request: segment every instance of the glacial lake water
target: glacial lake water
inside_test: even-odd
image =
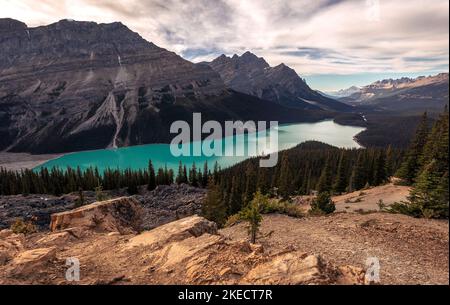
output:
[[[263,131],[223,138],[213,144],[213,140],[207,140],[185,144],[184,148],[188,149],[193,152],[193,147],[222,145],[223,156],[187,156],[175,157],[171,152],[171,144],[152,144],[112,149],[107,149],[79,152],[67,154],[59,158],[49,161],[34,169],[38,170],[43,167],[51,168],[55,167],[64,168],[68,167],[86,169],[90,167],[97,167],[101,172],[108,168],[117,169],[142,169],[147,168],[149,159],[151,159],[156,169],[166,166],[172,169],[177,173],[179,160],[190,169],[194,161],[198,168],[202,168],[206,160],[210,169],[217,161],[221,168],[229,167],[251,157],[264,155],[294,147],[301,143],[311,140],[323,142],[341,148],[359,148],[360,146],[353,138],[365,128],[339,125],[330,120],[313,123],[303,123],[282,125]],[[236,150],[243,149],[244,154],[240,156],[228,156],[231,140]],[[278,132],[278,147],[272,145],[268,139],[273,132]],[[256,149],[247,149],[256,143]]]

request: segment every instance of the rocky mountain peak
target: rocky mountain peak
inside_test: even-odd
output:
[[[298,77],[298,75],[296,71],[283,63],[280,64],[272,68],[275,70],[281,72],[290,74],[291,76],[295,76],[294,75]]]
[[[115,147],[159,140],[167,135],[144,133],[144,127],[150,119],[154,122],[161,108],[169,108],[177,99],[195,102],[210,96],[220,96],[226,89],[219,75],[208,66],[194,64],[146,40],[121,23],[100,24],[93,22],[62,20],[46,26],[27,28],[25,24],[10,19],[1,19],[1,28],[9,31],[0,31],[0,100],[2,107],[0,118],[5,124],[0,124],[0,150],[40,152]],[[85,139],[96,138],[95,143]]]
[[[24,23],[20,21],[14,19],[8,18],[0,18],[0,32],[11,32],[19,30],[23,30],[27,29],[27,25]]]
[[[219,73],[226,85],[237,91],[256,96],[260,98],[280,104],[284,106],[306,109],[320,109],[347,110],[349,107],[343,104],[323,96],[312,90],[298,74],[295,70],[289,67],[283,63],[277,66],[271,68],[265,59],[248,51],[240,56],[235,54],[230,58],[225,56],[221,56],[208,64]],[[322,106],[317,106],[322,103]]]

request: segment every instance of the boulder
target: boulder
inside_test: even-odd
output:
[[[50,227],[51,231],[63,230],[69,228],[81,227],[85,228],[94,229],[98,231],[109,232],[134,233],[140,231],[142,226],[142,209],[139,202],[135,199],[131,197],[123,197],[119,198],[95,203],[81,207],[77,209],[52,215]]]
[[[48,234],[46,234],[36,242],[37,244],[42,245],[64,245],[68,243],[72,240],[75,239],[69,232],[65,231],[61,232],[56,232]]]
[[[24,275],[31,274],[37,270],[41,270],[44,269],[44,266],[56,259],[56,247],[51,247],[47,248],[41,248],[25,251],[18,254],[12,261],[10,265],[13,269],[12,273],[16,274],[20,274]]]
[[[126,247],[128,249],[136,247],[147,247],[158,248],[170,242],[184,240],[191,237],[198,237],[206,233],[213,234],[217,234],[217,225],[213,222],[209,221],[204,218],[195,215],[164,225],[150,231],[145,232],[130,239]]]
[[[241,284],[268,285],[313,285],[340,284],[345,285],[364,284],[364,270],[360,268],[349,266],[336,267],[323,261],[320,256],[312,255],[308,255],[305,253],[295,251],[277,255],[266,262],[258,265],[249,271],[241,280]]]
[[[0,232],[0,266],[7,264],[10,261],[21,251],[24,249],[25,237],[21,234],[15,234],[10,230],[4,230]]]
[[[323,266],[320,258],[312,255],[308,256],[304,253],[300,252],[290,252],[275,257],[265,263],[258,265],[247,273],[242,280],[242,284],[269,285],[295,285],[316,283],[324,283],[329,279],[322,273]]]
[[[182,241],[173,243],[163,247],[160,251],[156,251],[151,255],[155,260],[152,267],[156,267],[163,271],[171,270],[181,263],[194,261],[198,254],[207,251],[211,246],[223,243],[225,239],[219,235],[212,235],[207,233],[199,237],[191,237]]]
[[[360,285],[365,284],[371,284],[365,281],[365,270],[361,268],[353,266],[351,266],[345,265],[347,266],[342,266],[338,267],[339,274],[338,276],[337,283],[343,285],[352,285],[356,284]]]

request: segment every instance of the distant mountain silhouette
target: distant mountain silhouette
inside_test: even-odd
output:
[[[367,86],[363,87],[358,91],[349,96],[339,99],[342,101],[354,106],[375,108],[379,110],[400,112],[404,113],[419,113],[425,111],[434,111],[441,112],[446,104],[448,106],[449,98],[449,73],[442,73],[434,76],[412,78],[388,79],[375,82]]]
[[[226,85],[237,91],[252,95],[284,106],[302,109],[320,109],[336,111],[352,111],[351,107],[335,100],[324,96],[310,88],[306,83],[295,71],[284,64],[281,64],[275,67],[270,67],[266,61],[250,52],[246,52],[241,56],[235,55],[231,57],[222,55],[211,62],[207,64],[220,74]]]

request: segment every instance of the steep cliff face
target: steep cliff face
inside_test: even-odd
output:
[[[65,20],[46,26],[29,28],[23,23],[10,19],[0,19],[0,49],[2,53],[0,60],[0,150],[40,153],[73,151],[170,141],[169,127],[172,122],[180,119],[188,121],[192,120],[192,112],[203,112],[205,118],[218,120],[233,119],[276,119],[285,122],[320,119],[324,114],[301,112],[294,112],[227,89],[218,73],[206,65],[194,64],[145,40],[120,23],[102,24]]]
[[[284,64],[281,64],[275,67],[270,67],[268,63],[262,58],[260,58],[250,52],[246,52],[241,56],[236,55],[229,57],[223,55],[208,64],[216,71],[220,74],[226,85],[237,91],[252,95],[284,106],[302,109],[322,109],[336,111],[350,111],[351,107],[327,97],[323,96],[309,87],[304,80],[301,79],[295,71]]]
[[[188,62],[175,54],[146,41],[120,23],[102,24],[64,20],[48,26],[31,28],[20,22],[8,19],[1,21],[0,46],[2,53],[0,60],[0,117],[2,118],[0,148],[15,151],[43,151],[76,150],[86,148],[114,147],[155,140],[160,137],[156,131],[150,131],[149,139],[141,139],[136,135],[135,124],[145,115],[156,120],[162,104],[176,104],[178,98],[198,100],[208,95],[220,95],[224,93],[225,87],[218,74],[209,68]],[[148,127],[156,127],[153,121]]]

